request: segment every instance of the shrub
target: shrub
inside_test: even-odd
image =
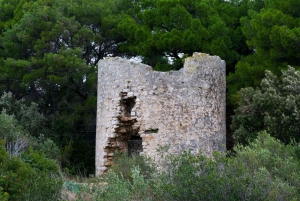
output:
[[[263,201],[270,200],[300,200],[300,168],[298,159],[300,147],[296,144],[285,145],[265,132],[258,133],[258,138],[246,146],[239,145],[236,149],[237,153],[236,157],[228,158],[225,153],[215,153],[213,158],[208,158],[202,155],[193,155],[188,151],[178,156],[169,156],[164,165],[159,171],[152,167],[150,175],[144,174],[148,168],[143,170],[137,165],[147,163],[139,161],[134,165],[133,159],[127,159],[132,162],[126,162],[125,156],[121,156],[116,161],[121,161],[121,166],[117,164],[103,177],[99,179],[99,182],[106,182],[105,187],[99,188],[92,188],[93,200],[168,200],[172,201],[179,200],[201,200],[209,201],[222,200],[226,201],[243,200]],[[142,157],[138,160],[144,160]],[[126,174],[125,178],[122,172]],[[126,167],[122,166],[127,163]]]
[[[19,156],[30,147],[34,147],[35,149],[40,151],[44,153],[48,158],[56,159],[60,159],[60,151],[57,145],[50,139],[45,137],[43,131],[48,129],[44,129],[45,119],[43,115],[39,114],[37,104],[33,103],[29,106],[25,106],[24,100],[14,100],[14,99],[11,93],[4,93],[0,99],[0,109],[2,109],[0,116],[0,139],[5,139],[6,143],[6,149],[10,156]]]
[[[58,146],[50,139],[48,138],[44,138],[42,134],[38,139],[38,140],[35,146],[35,149],[39,151],[44,154],[47,158],[54,159],[60,159],[60,150]]]
[[[139,200],[151,201],[152,200],[157,200],[152,192],[151,181],[150,179],[145,179],[141,173],[141,169],[137,166],[130,169],[131,175],[131,181],[130,181],[110,170],[105,177],[100,179],[100,182],[107,184],[100,188],[96,186],[92,189],[93,193],[92,200],[115,201],[122,200],[126,201]]]
[[[3,190],[0,186],[0,200],[3,201],[8,201],[9,194],[7,192],[3,192]],[[1,177],[0,179],[1,181]]]
[[[238,158],[237,156],[235,160],[239,163],[243,163],[249,171],[254,172],[260,168],[265,168],[269,173],[272,179],[276,179],[290,185],[294,189],[298,189],[298,193],[300,193],[300,156],[299,158],[300,146],[293,142],[291,144],[285,145],[278,140],[272,137],[264,131],[260,132],[257,138],[247,146],[237,146]]]
[[[171,174],[166,174],[161,176],[161,186],[157,189],[160,196],[165,200],[226,200],[266,200],[267,196],[266,194],[271,186],[268,173],[263,167],[255,172],[250,172],[245,165],[236,162],[235,159],[227,161],[224,155],[215,155],[215,160],[210,159],[203,156],[202,155],[194,156],[187,152],[180,156],[174,158],[172,167]]]
[[[215,153],[214,158],[207,158],[201,155],[192,155],[188,152],[173,158],[168,170],[164,173],[160,175],[161,186],[156,188],[159,196],[165,200],[300,200],[300,195],[299,186],[300,170],[299,161],[296,156],[299,152],[299,145],[285,145],[279,141],[271,137],[265,132],[261,132],[256,140],[248,146],[238,146],[237,151],[237,157],[231,158],[227,158],[225,154]]]
[[[0,109],[1,111],[5,111],[6,114],[14,116],[15,119],[18,123],[26,132],[35,137],[37,137],[44,132],[48,132],[45,129],[46,120],[44,116],[41,114],[39,112],[38,104],[32,102],[28,107],[25,103],[24,99],[17,100],[16,101],[11,92],[6,93],[5,91],[0,98]]]
[[[135,167],[139,167],[139,171],[141,175],[147,179],[150,179],[156,168],[155,169],[154,163],[151,159],[151,158],[144,156],[133,155],[130,157],[126,154],[115,153],[113,163],[115,164],[109,169],[117,175],[122,177],[126,180],[132,181],[132,171]]]
[[[22,157],[9,157],[9,155],[6,151],[3,146],[3,141],[0,147],[0,189],[2,189],[3,194],[8,195],[9,200],[33,200],[58,200],[60,196],[60,191],[62,183],[61,176],[57,164],[52,160],[46,158],[38,152],[31,149],[27,152],[22,154]]]
[[[101,200],[105,201],[124,200],[124,201],[128,200],[157,200],[152,190],[152,181],[157,181],[152,178],[156,170],[154,166],[153,162],[150,158],[142,156],[133,155],[129,157],[125,154],[115,153],[114,158],[114,164],[106,174],[99,178],[95,178],[92,189],[87,187],[90,185],[83,186],[69,182],[65,182],[65,188],[77,194],[77,200],[83,200],[83,194],[86,197],[92,194],[91,200]]]
[[[240,93],[241,100],[239,106],[235,111],[235,115],[233,117],[233,121],[231,126],[234,131],[233,136],[237,142],[244,144],[254,140],[259,132],[265,130],[272,136],[287,144],[293,139],[300,143],[300,129],[299,125],[300,115],[300,72],[291,67],[286,70],[283,70],[280,78],[277,77],[269,71],[266,71],[265,77],[261,82],[260,89],[246,88],[241,90]]]

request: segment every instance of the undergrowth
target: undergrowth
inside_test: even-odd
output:
[[[104,176],[94,179],[95,185],[88,185],[80,191],[82,197],[77,200],[82,200],[83,193],[90,196],[89,200],[101,200],[106,201],[122,200],[127,201],[138,200],[149,201],[153,200],[158,201],[166,201],[185,200],[194,201],[241,200],[253,201],[280,200],[300,200],[300,179],[299,152],[299,145],[295,144],[291,145],[285,145],[271,137],[267,133],[262,132],[255,141],[246,146],[239,146],[236,148],[237,156],[228,158],[225,153],[215,153],[213,158],[208,158],[202,155],[193,155],[187,151],[181,155],[175,156],[168,155],[160,160],[167,162],[158,169],[153,161],[148,158],[135,156],[129,157],[120,154],[115,156],[114,165]],[[68,187],[73,189],[77,192],[77,187]]]

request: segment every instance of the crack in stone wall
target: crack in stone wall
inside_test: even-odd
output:
[[[112,120],[113,130],[111,130],[111,134],[108,138],[108,142],[105,147],[103,151],[107,154],[104,156],[105,160],[104,166],[107,168],[113,164],[113,156],[115,152],[123,153],[128,152],[128,142],[133,135],[139,137],[138,133],[139,131],[139,124],[137,120],[137,117],[135,113],[136,107],[140,103],[136,104],[136,97],[133,92],[128,89],[123,89],[121,93],[120,92],[120,97],[119,104],[114,107],[116,114]],[[135,151],[131,150],[133,152],[128,154],[135,154]],[[137,151],[141,152],[140,150]]]
[[[225,128],[225,62],[218,57],[200,53],[194,53],[193,57],[186,58],[184,68],[178,71],[162,72],[153,71],[151,67],[143,64],[133,62],[120,58],[107,58],[99,62],[98,79],[97,122],[96,149],[96,175],[100,175],[112,165],[113,156],[116,151],[130,154],[145,154],[154,158],[157,154],[157,149],[163,146],[169,146],[169,153],[180,153],[188,149],[195,153],[202,151],[205,155],[210,156],[214,150],[225,150],[226,133]]]

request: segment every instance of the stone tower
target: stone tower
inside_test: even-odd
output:
[[[162,72],[153,71],[152,67],[120,58],[107,58],[99,62],[98,79],[97,122],[96,147],[96,175],[100,175],[112,165],[113,156],[116,151],[132,154],[145,154],[151,157],[156,157],[158,147],[167,146],[170,153],[179,153],[188,149],[193,153],[201,152],[210,157],[214,150],[225,150],[226,133],[225,116],[225,62],[217,56],[212,56],[202,53],[194,53],[193,56],[185,59],[184,67],[178,71]]]

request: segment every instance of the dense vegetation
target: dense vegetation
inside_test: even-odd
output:
[[[214,159],[208,158],[202,155],[191,155],[188,151],[180,156],[166,156],[161,158],[160,165],[165,168],[157,172],[156,165],[152,163],[151,159],[137,157],[129,158],[123,155],[115,158],[116,167],[113,167],[104,177],[94,181],[103,185],[101,187],[96,186],[90,190],[90,189],[73,185],[67,185],[77,193],[79,199],[85,195],[90,195],[90,200],[105,200],[109,201],[122,200],[130,201],[133,200],[164,200],[168,201],[183,200],[201,200],[205,201],[230,200],[250,200],[255,201],[278,200],[295,201],[300,199],[300,168],[299,164],[300,150],[299,145],[292,144],[286,145],[279,141],[271,137],[265,132],[261,132],[256,140],[247,146],[241,146],[237,147],[238,155],[229,159],[224,153],[215,153]]]
[[[97,89],[97,62],[107,56],[136,57],[160,71],[176,70],[182,67],[184,58],[196,51],[220,56],[227,63],[227,90],[228,148],[232,149],[232,135],[237,143],[250,146],[236,148],[237,158],[225,160],[224,156],[218,156],[215,162],[200,156],[185,155],[171,160],[192,163],[185,168],[202,172],[200,162],[193,165],[193,161],[202,161],[211,168],[206,176],[213,179],[209,181],[199,175],[183,175],[180,164],[174,164],[169,176],[158,175],[164,184],[154,183],[161,192],[156,192],[153,186],[153,196],[158,195],[170,200],[183,199],[175,196],[185,196],[183,185],[175,182],[190,176],[205,182],[210,182],[211,188],[218,192],[214,179],[219,181],[219,189],[224,184],[233,186],[231,190],[245,187],[241,182],[247,177],[253,196],[263,194],[266,186],[260,188],[254,192],[253,186],[267,183],[271,186],[278,182],[273,194],[268,194],[263,200],[276,198],[280,194],[284,195],[286,200],[298,199],[299,192],[292,190],[299,185],[274,173],[263,165],[252,169],[246,159],[241,157],[248,154],[252,157],[261,152],[252,143],[262,131],[267,131],[273,138],[265,137],[283,149],[294,150],[285,152],[289,157],[294,157],[300,140],[299,131],[299,91],[300,75],[298,70],[300,66],[300,0],[133,0],[0,0],[0,144],[0,199],[23,200],[29,195],[16,193],[14,188],[21,189],[4,179],[8,174],[12,178],[23,178],[22,182],[31,183],[30,177],[21,176],[26,174],[40,175],[36,185],[47,185],[38,182],[55,173],[53,189],[46,187],[49,196],[58,196],[54,192],[60,185],[60,176],[55,167],[59,166],[65,173],[86,175],[94,173],[96,101]],[[152,173],[145,177],[140,177],[141,170],[135,168],[128,177],[131,183],[111,173],[109,175],[130,188],[135,175],[139,182],[143,182],[144,188],[149,188]],[[231,170],[236,171],[237,185],[231,182]],[[36,188],[33,184],[24,187],[35,193]],[[255,181],[248,177],[250,173],[256,175],[259,180]],[[272,156],[270,160],[291,160]],[[209,194],[209,189],[202,189],[205,195]],[[166,189],[176,189],[177,195]],[[298,170],[295,169],[295,177],[299,179]],[[17,168],[9,172],[11,164]],[[260,147],[265,153],[268,148]],[[37,163],[46,164],[40,168]],[[268,146],[264,142],[258,146]],[[258,157],[256,161],[261,162],[262,158]],[[288,194],[281,193],[284,188]],[[221,163],[223,168],[217,170]],[[286,145],[280,144],[276,138]],[[221,183],[229,179],[229,183]],[[122,189],[130,194],[130,190]],[[256,196],[248,199],[256,200]],[[219,178],[216,174],[222,173]],[[259,174],[270,175],[265,177]],[[220,193],[225,196],[225,191]],[[243,162],[236,164],[238,160]]]
[[[62,176],[56,159],[59,157],[59,150],[52,140],[48,139],[42,135],[48,131],[42,129],[45,120],[44,116],[39,113],[37,105],[33,103],[29,106],[24,105],[24,100],[14,100],[11,93],[4,93],[0,99],[0,108],[2,108],[2,112],[0,114],[0,200],[16,200],[57,200],[60,196],[60,191],[62,184]]]
[[[285,143],[289,143],[291,139],[296,140],[296,142],[300,142],[299,118],[300,112],[299,110],[300,106],[300,90],[299,86],[300,78],[300,72],[291,67],[286,70],[283,70],[280,79],[271,72],[266,70],[266,75],[260,84],[260,88],[254,89],[250,87],[240,90],[241,102],[239,106],[236,110],[236,114],[233,118],[232,126],[234,130],[234,136],[237,141],[244,144],[255,139],[258,132],[265,130],[273,136]]]

